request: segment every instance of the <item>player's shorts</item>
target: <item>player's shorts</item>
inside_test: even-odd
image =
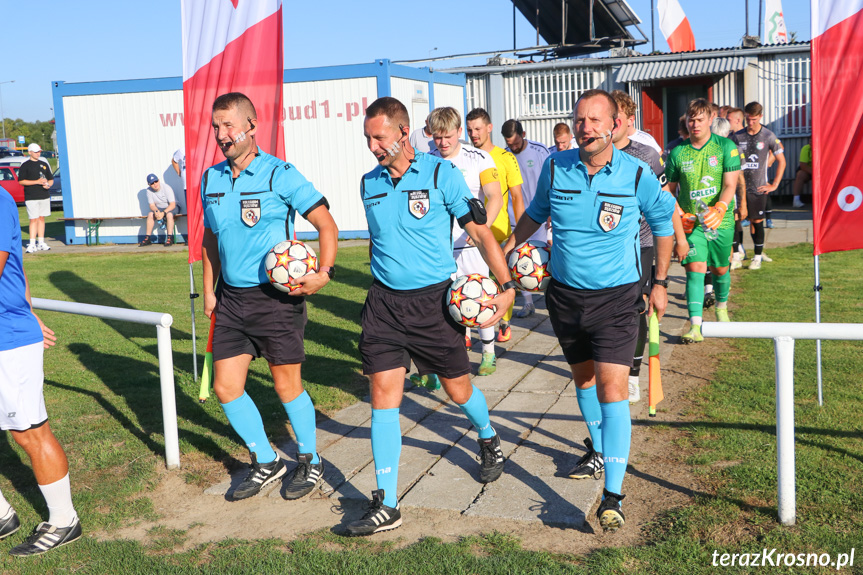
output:
[[[444,378],[456,378],[470,373],[470,365],[464,342],[465,329],[452,319],[445,307],[445,294],[451,284],[450,280],[415,290],[394,290],[375,280],[369,290],[361,315],[362,331],[358,348],[362,357],[363,373],[367,375],[399,368],[409,369],[412,360],[421,375],[434,373]]]
[[[304,297],[293,296],[278,290],[269,283],[247,288],[237,288],[220,282],[218,293],[218,302],[215,309],[216,321],[213,333],[213,360],[217,361],[247,354],[254,358],[263,357],[270,363],[277,365],[302,363],[305,359],[304,346],[304,329],[307,319]]]
[[[454,249],[453,254],[457,266],[456,277],[477,273],[489,277],[489,269],[488,265],[483,258],[479,249],[474,246],[468,246],[461,249]]]
[[[637,282],[600,290],[586,290],[574,288],[552,279],[546,292],[546,302],[551,324],[568,363],[575,364],[590,360],[600,362],[632,366],[638,332],[640,302],[642,302],[641,287]]]
[[[697,262],[706,262],[708,266],[719,268],[728,266],[730,262],[734,232],[734,228],[718,229],[718,237],[714,240],[708,241],[700,225],[697,225],[687,237],[689,248],[689,253],[682,263],[687,264]]]
[[[759,194],[747,193],[747,202],[748,220],[760,220],[766,217],[765,213],[766,211],[769,194]]]
[[[25,431],[42,426],[48,420],[43,393],[43,356],[44,350],[42,342],[36,343],[0,352],[0,429],[5,430]]]
[[[26,211],[27,209],[28,218],[33,219],[40,217],[45,217],[50,216],[51,212],[50,207],[50,199],[43,199],[41,200],[29,200],[25,201]]]

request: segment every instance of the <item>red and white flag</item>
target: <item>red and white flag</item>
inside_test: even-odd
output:
[[[857,129],[863,122],[863,100],[860,96],[860,54],[863,54],[863,0],[812,0],[812,113],[814,254],[863,248],[863,142]]]
[[[181,0],[184,62],[183,85],[186,154],[189,263],[200,260],[203,234],[203,214],[200,195],[201,176],[206,168],[225,160],[212,136],[211,121],[212,104],[219,95],[230,92],[242,92],[253,101],[258,115],[256,141],[263,151],[285,159],[283,131],[283,61],[282,0]]]
[[[659,0],[657,6],[659,16],[660,28],[669,46],[671,52],[679,52],[692,51],[696,50],[694,36],[690,24],[683,11],[678,0]]]

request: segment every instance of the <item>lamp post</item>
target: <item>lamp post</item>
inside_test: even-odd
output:
[[[2,88],[0,88],[0,122],[2,122],[2,129],[3,139],[7,138],[6,137],[5,124],[5,117],[2,110]],[[13,83],[16,81],[12,80],[10,81],[6,81],[0,82],[0,86],[6,83]]]

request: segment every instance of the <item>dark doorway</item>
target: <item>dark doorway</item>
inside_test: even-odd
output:
[[[669,86],[665,87],[665,132],[669,140],[677,137],[678,131],[679,118],[685,113],[690,101],[699,98],[709,98],[709,85],[690,85],[680,86]]]

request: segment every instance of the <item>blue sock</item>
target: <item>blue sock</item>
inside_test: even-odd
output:
[[[313,455],[311,463],[317,464],[320,460],[316,450],[316,436],[315,413],[314,407],[311,399],[305,389],[299,396],[289,403],[282,403],[287,414],[296,437],[298,445],[298,453],[310,453]]]
[[[597,395],[596,385],[591,387],[586,389],[576,388],[577,398],[579,407],[588,429],[594,450],[603,454],[602,425],[603,415]]]
[[[473,390],[471,396],[465,404],[458,406],[477,430],[479,438],[486,439],[493,437],[495,432],[491,425],[489,415],[487,402],[482,392],[475,385],[471,385]]]
[[[600,404],[602,412],[603,422],[602,431],[604,447],[603,453],[605,468],[605,488],[609,491],[617,494],[621,494],[622,485],[627,465],[631,442],[631,419],[629,403],[627,399],[617,402]]]
[[[378,489],[384,489],[384,497],[383,504],[390,507],[396,507],[398,500],[397,486],[399,461],[402,444],[398,408],[390,409],[372,409],[371,430],[371,439],[377,485]]]
[[[271,446],[265,432],[261,416],[255,404],[245,391],[239,398],[225,404],[221,404],[229,422],[233,428],[240,436],[251,452],[255,453],[258,463],[270,463],[276,460],[277,455]]]

